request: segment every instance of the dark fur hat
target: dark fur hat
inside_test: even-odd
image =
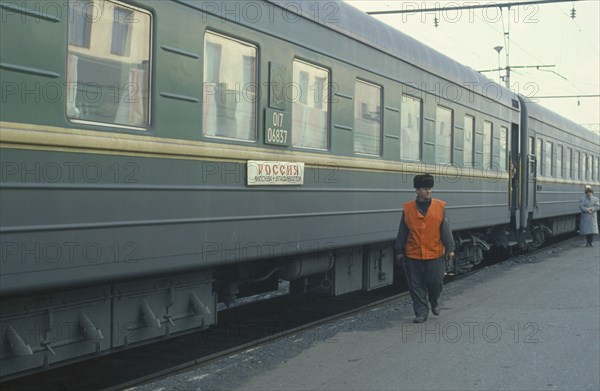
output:
[[[422,175],[416,175],[413,180],[414,188],[433,188],[434,186],[434,179],[432,175],[428,174],[424,174]]]

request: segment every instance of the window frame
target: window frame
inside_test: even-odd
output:
[[[483,126],[482,139],[482,169],[485,171],[493,169],[493,143],[494,127],[494,123],[490,121],[484,120]],[[489,147],[486,152],[486,137],[489,142]],[[490,124],[489,125],[489,135],[486,135],[486,129],[487,131],[486,125]],[[488,161],[488,165],[486,168],[486,154]]]
[[[553,160],[554,150],[554,142],[550,140],[546,139],[544,146],[545,167],[544,172],[544,176],[549,177],[554,177],[555,173],[554,165],[552,164]],[[550,146],[549,153],[548,152],[548,146]],[[549,165],[551,167],[546,167]]]
[[[556,158],[554,159],[556,163],[556,175],[554,175],[558,178],[564,178],[563,171],[563,164],[564,146],[561,144],[556,143]]]
[[[572,148],[568,147],[566,147],[566,152],[565,150],[566,155],[563,164],[565,167],[565,178],[569,179],[573,179],[572,170],[572,158],[573,154],[572,152]]]
[[[383,154],[383,115],[384,99],[383,86],[360,78],[355,78],[355,98],[353,114],[354,125],[353,130],[353,150],[354,154],[362,156],[377,157],[381,157]],[[378,153],[374,154],[366,152],[357,152],[356,147],[357,146],[356,141],[357,134],[356,127],[356,118],[357,120],[356,106],[358,102],[356,98],[356,94],[358,82],[370,87],[378,88],[379,108],[379,118],[378,125],[379,129],[378,134]]]
[[[299,63],[303,64],[307,66],[327,72],[327,83],[323,83],[327,90],[322,96],[321,107],[312,107],[316,109],[322,109],[326,105],[325,116],[325,139],[326,143],[325,147],[318,147],[295,144],[294,139],[296,132],[294,128],[294,104],[299,103],[306,106],[311,107],[307,105],[308,101],[308,94],[302,93],[296,103],[296,99],[292,102],[291,119],[291,147],[306,150],[325,152],[331,151],[331,131],[332,127],[331,120],[332,104],[331,106],[332,76],[332,71],[330,67],[298,57],[294,57],[292,61],[292,80],[294,80],[294,64]],[[307,87],[310,91],[310,79]],[[303,71],[299,71],[299,75],[302,75]]]
[[[418,162],[422,161],[423,155],[423,131],[424,117],[423,119],[424,108],[423,99],[407,94],[403,93],[401,99],[400,129],[400,160],[403,161],[414,162]],[[418,128],[418,155],[417,159],[409,158],[402,156],[403,146],[403,129],[407,127],[404,126],[405,115],[406,113],[405,106],[409,101],[412,103],[417,102],[419,107]]]
[[[509,167],[508,160],[509,131],[507,126],[502,126],[501,124],[499,131],[499,144],[498,148],[499,154],[498,153],[499,164],[499,168],[500,172],[506,172],[508,167]],[[502,147],[504,142],[504,150]],[[504,138],[503,136],[504,133]]]
[[[463,167],[474,167],[475,163],[475,128],[476,120],[475,116],[468,114],[464,114],[463,133]],[[465,155],[466,150],[465,145],[467,145],[466,135],[468,130],[467,125],[466,117],[471,119],[471,130],[470,128],[471,133],[470,150],[470,154],[469,158],[471,158],[468,165],[465,159],[468,157]]]
[[[454,110],[450,108],[440,105],[436,106],[435,137],[435,163],[442,165],[452,165],[453,161],[453,150],[454,142],[453,138],[454,134]],[[450,116],[450,124],[449,144],[448,146],[442,145],[438,142],[438,130],[441,129],[437,126],[441,123],[439,117],[440,111],[449,112]],[[448,161],[443,162],[439,161],[438,148],[442,146],[448,149]]]
[[[79,86],[73,86],[71,85],[78,82],[69,82],[69,56],[71,55],[69,47],[70,27],[68,21],[67,23],[66,60],[66,69],[65,73],[67,80],[67,98],[65,101],[65,117],[69,123],[78,124],[90,125],[113,129],[134,130],[134,131],[147,132],[153,125],[154,85],[154,48],[155,20],[153,12],[135,5],[116,0],[102,0],[109,4],[109,7],[103,7],[109,9],[113,9],[117,7],[128,9],[148,16],[148,40],[146,41],[148,49],[148,58],[147,75],[146,80],[148,84],[146,88],[147,93],[146,97],[147,101],[144,108],[147,113],[147,122],[142,126],[123,124],[112,122],[104,122],[91,119],[80,119],[69,115],[69,100],[74,98],[69,97],[71,89],[75,88],[76,93]],[[88,47],[72,45],[79,48],[91,49],[91,44],[93,40],[93,33],[94,29],[90,27],[89,43]],[[78,0],[68,0],[67,3],[68,10],[75,9],[71,4],[77,4]],[[73,17],[70,13],[67,20],[71,20]],[[89,0],[92,5],[95,0]],[[94,9],[96,8],[93,4],[90,8]],[[95,19],[93,17],[92,26]],[[116,56],[114,53],[109,54]]]
[[[545,164],[544,157],[544,139],[538,136],[536,136],[535,140],[535,149],[537,166],[536,171],[537,169],[537,175],[541,177],[542,176],[543,176]]]
[[[204,31],[203,42],[203,65],[202,84],[204,89],[207,83],[207,66],[206,62],[208,57],[206,48],[210,45],[217,46],[212,42],[207,41],[207,36],[211,35],[241,45],[254,49],[254,85],[258,88],[260,82],[259,78],[260,74],[259,70],[260,54],[260,49],[258,44],[249,40],[244,40],[232,35],[225,34],[221,32],[208,29]],[[221,140],[233,142],[238,142],[248,144],[256,144],[260,137],[260,130],[259,119],[260,115],[259,110],[260,93],[257,91],[253,104],[254,118],[253,124],[254,128],[253,137],[249,138],[233,137],[226,135],[220,135],[215,132],[209,132],[208,127],[205,123],[206,119],[206,95],[203,89],[202,94],[202,105],[201,134],[203,138],[217,140]],[[242,64],[240,75],[244,73],[244,69]],[[245,94],[243,89],[238,93],[241,95]],[[217,85],[223,84],[220,80]],[[236,127],[236,133],[239,131]]]

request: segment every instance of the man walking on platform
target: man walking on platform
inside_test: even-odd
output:
[[[445,211],[445,202],[431,197],[434,180],[433,176],[426,174],[415,176],[413,182],[417,195],[416,199],[404,204],[404,209],[395,243],[396,257],[397,261],[404,262],[415,315],[414,323],[421,323],[427,321],[429,310],[428,302],[430,303],[432,313],[437,316],[440,312],[439,299],[441,294],[445,269],[445,259],[450,260],[454,257],[455,244],[452,235],[452,230]]]

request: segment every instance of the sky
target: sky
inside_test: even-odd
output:
[[[501,75],[505,73],[508,46],[508,63],[511,67],[510,89],[530,97],[538,103],[587,128],[600,134],[600,22],[600,0],[584,0],[553,3],[504,8],[502,14],[497,7],[485,9],[457,10],[446,9],[437,13],[438,27],[434,26],[435,12],[406,14],[373,15],[378,19],[461,63],[478,71],[502,68]],[[399,10],[416,10],[439,7],[453,7],[460,5],[508,4],[512,1],[456,1],[344,0],[363,11]],[[504,81],[499,81],[499,71],[483,73],[489,78],[505,85]],[[549,96],[566,96],[593,95],[597,97],[563,98],[543,98]],[[552,67],[532,68],[518,68],[529,66],[552,65]],[[571,11],[575,7],[575,19],[571,19]],[[502,47],[500,54],[494,49],[498,45]],[[529,0],[514,0],[513,3]]]

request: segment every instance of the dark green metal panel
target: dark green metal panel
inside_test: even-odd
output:
[[[0,78],[2,82],[2,109],[0,113],[0,120],[4,121],[21,122],[26,118],[29,123],[60,125],[64,123],[64,112],[66,96],[66,81],[65,77],[66,65],[66,30],[67,10],[64,2],[12,2],[2,1],[0,33],[2,40],[0,47]]]
[[[336,70],[332,75],[333,77],[330,102],[332,111],[331,116],[331,152],[335,154],[350,156],[354,155],[354,129],[355,81],[355,71],[346,65],[337,64]]]
[[[425,113],[423,124],[423,141],[422,162],[429,164],[435,164],[435,117],[428,117]],[[435,115],[435,109],[429,112],[431,115]],[[425,104],[425,108],[429,107]]]

